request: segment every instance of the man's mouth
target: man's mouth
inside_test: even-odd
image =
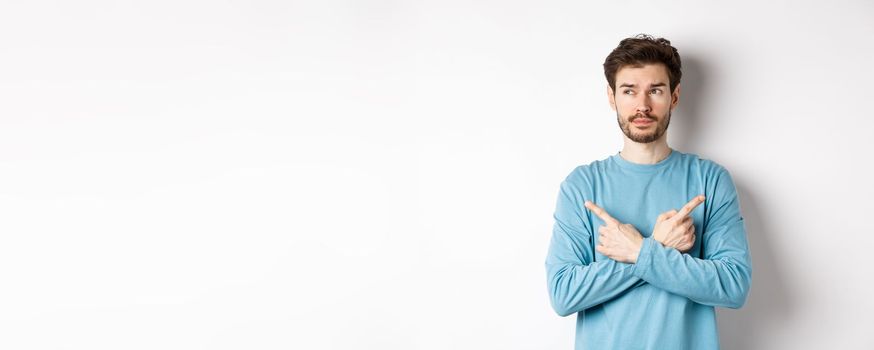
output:
[[[654,123],[654,120],[649,118],[643,117],[639,117],[632,120],[632,123],[639,126],[643,126],[648,125]]]

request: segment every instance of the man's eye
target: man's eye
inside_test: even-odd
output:
[[[622,92],[625,94],[630,94],[634,92],[631,90],[626,90]]]
[[[660,94],[661,92],[661,90],[659,89],[655,89],[651,90],[651,93],[656,94]]]

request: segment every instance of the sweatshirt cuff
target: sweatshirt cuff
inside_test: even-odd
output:
[[[632,273],[639,278],[643,279],[645,275],[651,264],[652,258],[652,252],[655,247],[654,244],[660,244],[650,237],[645,237],[642,244],[637,261],[633,266]]]

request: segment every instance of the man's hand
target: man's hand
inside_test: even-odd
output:
[[[595,249],[600,253],[610,258],[619,262],[632,263],[636,263],[643,242],[643,238],[639,231],[631,225],[621,223],[608,214],[605,210],[599,207],[590,201],[586,201],[585,206],[603,220],[606,225],[600,226],[598,230],[599,234],[598,244]]]
[[[679,213],[677,210],[670,210],[659,215],[653,230],[652,238],[659,242],[665,246],[675,248],[679,251],[684,253],[689,251],[693,247],[696,237],[694,233],[695,228],[692,219],[689,215],[697,206],[704,202],[705,198],[703,195],[698,195],[680,209]]]

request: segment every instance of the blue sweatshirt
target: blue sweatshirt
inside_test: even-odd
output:
[[[577,313],[575,349],[718,349],[719,345],[714,307],[740,308],[745,302],[751,282],[751,262],[744,224],[735,187],[728,171],[716,162],[673,150],[667,158],[655,164],[630,163],[618,154],[575,168],[561,184],[554,216],[555,221],[546,263],[548,289],[552,306],[560,316]],[[597,252],[598,227],[605,224],[599,217],[584,207],[585,200],[592,201],[620,222],[633,225],[644,237],[638,260],[633,264],[617,262]],[[658,215],[672,209],[678,210],[698,194],[705,194],[705,201],[691,212],[696,238],[693,248],[686,253],[667,247],[650,237]]]

